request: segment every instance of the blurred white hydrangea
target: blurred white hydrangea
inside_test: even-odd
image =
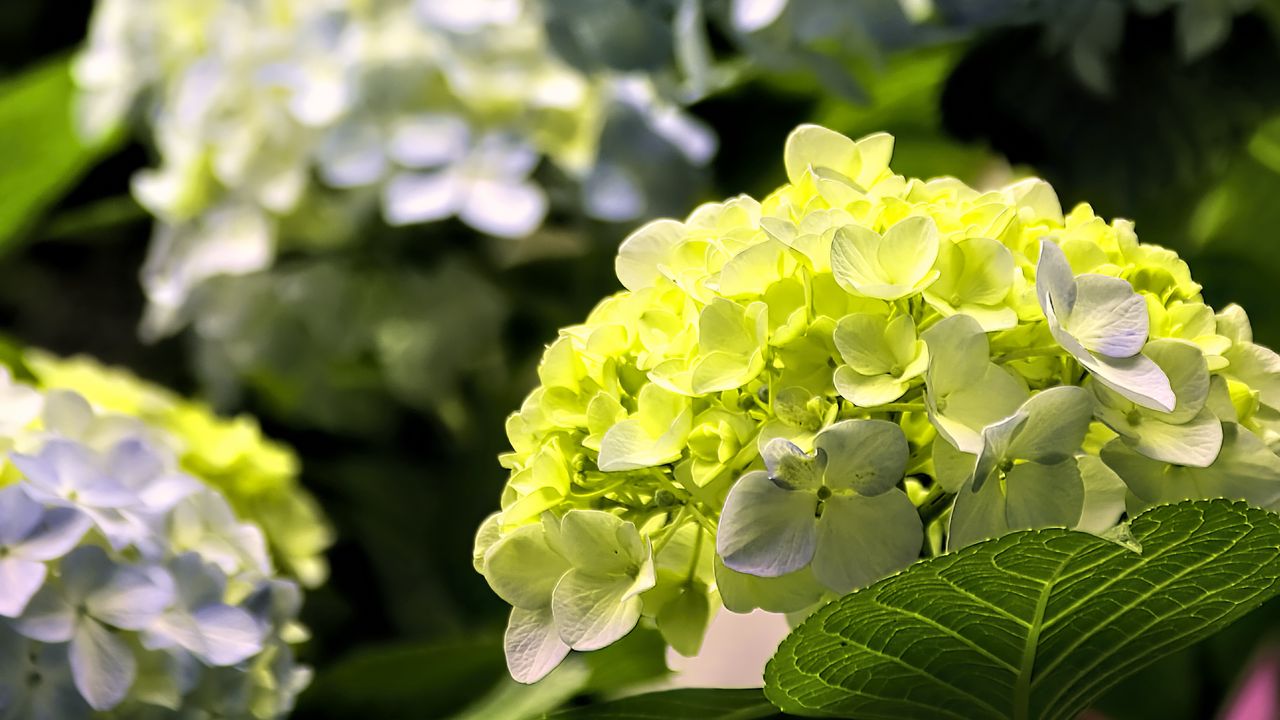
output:
[[[105,133],[130,115],[151,133],[159,164],[135,177],[134,195],[160,222],[142,278],[151,304],[145,328],[157,335],[184,324],[183,306],[193,289],[210,277],[266,269],[282,247],[317,241],[290,230],[290,223],[338,195],[353,215],[377,207],[392,226],[458,218],[478,231],[500,237],[524,237],[540,227],[552,203],[537,170],[544,160],[581,195],[571,204],[602,220],[629,220],[674,209],[672,173],[694,173],[716,150],[712,132],[663,100],[646,76],[613,71],[587,72],[559,60],[548,38],[540,0],[99,0],[87,44],[74,69],[83,93],[81,124],[88,135]],[[609,125],[638,120],[647,133],[659,149],[638,157],[631,143],[603,143]],[[590,177],[609,179],[605,198],[589,195]],[[643,166],[661,160],[660,174]]]
[[[179,461],[160,433],[132,417],[97,413],[77,394],[59,390],[42,392],[0,375],[0,444],[5,448],[0,488],[0,720],[88,718],[112,710],[112,717],[178,718],[183,717],[274,718],[287,714],[311,672],[295,663],[290,645],[306,637],[296,620],[302,596],[296,584],[276,577],[260,527],[238,521],[223,496],[179,469]]]

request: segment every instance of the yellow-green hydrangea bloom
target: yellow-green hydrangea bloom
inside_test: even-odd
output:
[[[1138,242],[1132,222],[1102,220],[1084,203],[1064,214],[1051,186],[1033,178],[982,192],[953,178],[907,179],[890,168],[894,139],[881,133],[855,141],[819,126],[801,126],[788,138],[783,158],[789,182],[762,200],[743,196],[698,207],[685,221],[658,220],[634,232],[620,247],[615,268],[625,290],[600,302],[583,323],[565,328],[544,353],[537,387],[506,423],[512,451],[501,458],[511,474],[500,507],[476,535],[475,567],[513,608],[505,646],[512,676],[530,683],[551,670],[569,651],[602,648],[641,623],[653,623],[679,653],[696,653],[706,626],[716,610],[799,612],[903,569],[917,559],[1017,529],[1062,526],[1103,534],[1145,506],[1187,498],[1229,497],[1280,510],[1280,355],[1255,343],[1243,310],[1233,306],[1217,313],[1206,306],[1186,264],[1170,250]]]
[[[283,570],[310,588],[319,585],[328,577],[328,564],[323,554],[332,542],[332,531],[317,502],[299,483],[299,460],[290,447],[264,436],[256,420],[246,414],[224,419],[206,406],[139,379],[123,369],[107,367],[87,357],[62,358],[33,349],[25,353],[24,360],[42,390],[65,389],[81,395],[98,410],[137,419],[166,437],[185,471],[223,493],[240,517],[263,528],[271,551]]]

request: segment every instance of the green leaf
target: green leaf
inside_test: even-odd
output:
[[[566,710],[546,716],[550,720],[752,720],[787,717],[774,708],[759,689],[681,689],[634,696],[596,705]]]
[[[1099,694],[1129,674],[1226,626],[1280,591],[1280,516],[1241,504],[1217,499],[1162,506],[1136,517],[1131,528],[1141,554],[1088,534],[1058,529],[1018,532],[918,564],[908,571],[846,597],[816,613],[785,640],[766,670],[766,694],[783,710],[804,715],[873,718],[931,717],[976,720],[991,718],[1062,720],[1076,717]]]
[[[446,717],[474,701],[507,675],[500,638],[487,636],[476,640],[427,645],[376,646],[356,653],[322,671],[299,700],[299,715],[320,718],[376,717]]]
[[[93,143],[81,140],[74,126],[73,109],[75,87],[71,77],[69,57],[60,56],[0,82],[0,156],[5,159],[0,171],[0,252],[4,251],[46,210],[61,197],[93,162],[113,144],[114,137]]]

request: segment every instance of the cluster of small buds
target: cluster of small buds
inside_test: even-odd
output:
[[[715,150],[710,131],[662,99],[644,76],[575,70],[551,52],[539,0],[379,0],[161,1],[99,0],[87,47],[76,61],[75,76],[82,89],[81,122],[88,134],[104,133],[134,110],[159,151],[159,166],[135,177],[134,196],[160,220],[143,276],[150,306],[145,328],[152,333],[169,333],[186,321],[183,308],[191,292],[212,276],[248,274],[271,266],[279,247],[323,248],[360,238],[360,223],[375,206],[391,225],[419,224],[457,217],[480,232],[500,237],[524,237],[540,227],[549,209],[549,195],[534,171],[545,158],[580,196],[577,207],[605,220],[628,220],[671,206],[660,195],[675,188],[674,173],[693,175]],[[626,140],[609,139],[621,122]],[[645,165],[661,161],[660,179]]]
[[[41,391],[10,379],[7,373],[0,380],[4,466],[0,490],[0,719],[89,718],[111,710],[114,717],[180,717],[275,718],[286,714],[311,673],[294,662],[292,646],[306,637],[296,619],[302,599],[298,586],[275,573],[261,528],[239,520],[222,494],[181,469],[162,432],[133,417],[96,412],[82,396],[66,390]]]
[[[791,133],[783,156],[789,182],[760,202],[745,196],[697,208],[684,222],[658,219],[622,242],[615,266],[624,291],[601,302],[582,324],[563,328],[539,364],[540,383],[506,425],[513,451],[501,459],[511,474],[498,511],[481,527],[474,554],[477,569],[513,608],[505,646],[513,677],[533,682],[571,651],[597,649],[650,621],[679,653],[694,653],[715,610],[799,613],[904,569],[916,560],[1021,529],[1063,527],[1101,534],[1119,533],[1124,518],[1155,504],[1220,496],[1280,510],[1280,355],[1255,343],[1242,308],[1208,308],[1185,263],[1171,250],[1139,243],[1130,221],[1104,222],[1084,203],[1065,215],[1051,186],[1032,178],[984,193],[953,178],[911,179],[891,172],[892,137],[880,133],[856,141],[811,124]]]

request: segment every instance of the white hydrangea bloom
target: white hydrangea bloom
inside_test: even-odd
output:
[[[376,207],[391,226],[431,222],[453,217],[486,234],[516,239],[540,227],[550,208],[549,196],[534,172],[545,159],[582,188],[581,209],[605,220],[629,220],[653,212],[651,194],[671,191],[672,163],[692,168],[707,162],[716,144],[711,132],[662,99],[647,76],[577,70],[554,54],[544,23],[544,0],[379,0],[211,0],[100,0],[87,44],[74,69],[83,93],[80,122],[87,133],[102,134],[134,113],[148,127],[159,156],[158,166],[137,174],[134,196],[161,221],[142,278],[151,304],[145,328],[156,335],[183,325],[186,299],[211,276],[248,274],[271,266],[278,248],[294,240],[286,225],[339,193],[353,198],[348,211],[357,219]],[[609,126],[637,118],[665,152],[607,140]],[[656,156],[664,163],[662,174],[644,171]]]
[[[63,391],[40,393],[0,373],[0,394],[23,399],[3,422],[5,478],[14,481],[0,489],[0,720],[28,718],[84,719],[109,710],[124,718],[176,711],[180,716],[270,718],[285,714],[309,678],[309,671],[295,665],[290,644],[302,638],[295,621],[301,596],[295,584],[275,577],[260,529],[236,520],[225,498],[180,471],[172,449],[140,422],[98,413],[79,396]]]

